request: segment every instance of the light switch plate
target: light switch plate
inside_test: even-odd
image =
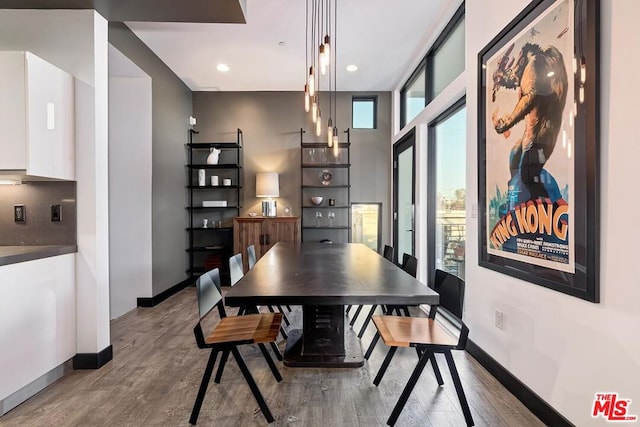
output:
[[[23,205],[14,205],[14,221],[17,222],[25,222],[26,220],[26,207]]]
[[[61,205],[57,204],[58,205],[51,205],[51,221],[54,222],[61,222],[62,220],[62,210]]]

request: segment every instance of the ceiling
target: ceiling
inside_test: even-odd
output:
[[[246,24],[210,23],[140,22],[127,21],[126,25],[180,77],[192,91],[303,91],[306,68],[305,59],[305,2],[288,0],[246,0],[245,14]],[[415,58],[425,53],[423,46],[436,27],[443,28],[442,17],[447,15],[445,8],[451,8],[452,0],[339,0],[337,34],[332,42],[337,50],[337,90],[342,91],[388,91],[394,89],[412,66]],[[217,63],[226,63],[230,69],[227,73],[216,71]],[[358,66],[357,72],[347,72],[345,68],[350,63]]]
[[[95,9],[109,21],[121,22],[126,21],[175,22],[216,22],[239,23],[245,22],[244,11],[246,4],[246,0],[0,0],[0,9]],[[215,7],[211,5],[215,2]]]

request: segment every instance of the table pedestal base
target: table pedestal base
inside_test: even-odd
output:
[[[331,367],[335,368],[360,367],[364,365],[364,361],[361,344],[355,333],[349,328],[345,328],[344,306],[303,306],[303,329],[297,329],[289,331],[284,357],[284,366],[295,367]]]

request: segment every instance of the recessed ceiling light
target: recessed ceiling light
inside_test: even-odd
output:
[[[352,64],[346,67],[346,70],[350,72],[354,72],[358,70],[358,67],[356,65]]]
[[[281,41],[277,44],[281,47],[282,47],[286,45],[287,44],[283,41]]]
[[[229,67],[228,65],[223,63],[219,63],[216,67],[217,70],[221,72],[225,72],[229,71]]]

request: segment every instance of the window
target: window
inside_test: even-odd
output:
[[[464,279],[466,228],[465,210],[466,202],[466,115],[465,100],[461,99],[429,125],[429,146],[428,150],[429,166],[429,203],[436,209],[429,209],[428,228],[433,231],[429,233],[429,246],[430,250],[429,271],[431,275],[435,268],[447,271]]]
[[[424,62],[416,70],[413,75],[408,81],[405,86],[401,91],[401,113],[402,127],[403,127],[420,113],[425,108],[425,73]]]
[[[454,24],[452,28],[443,32],[444,37],[441,36],[442,40],[436,42],[427,57],[427,66],[429,77],[429,95],[428,102],[434,99],[447,86],[458,76],[465,70],[465,40],[464,15],[453,19]]]
[[[373,96],[368,97],[352,97],[352,129],[376,129],[377,125],[376,117],[377,111],[377,97]]]
[[[352,203],[351,207],[352,213],[352,243],[362,243],[377,252],[380,252],[381,246],[381,215],[382,203]]]
[[[428,103],[432,101],[449,84],[465,70],[465,55],[464,2],[455,13],[453,17],[439,36],[423,60],[414,71],[401,90],[400,95],[400,123],[402,128],[420,113]]]

